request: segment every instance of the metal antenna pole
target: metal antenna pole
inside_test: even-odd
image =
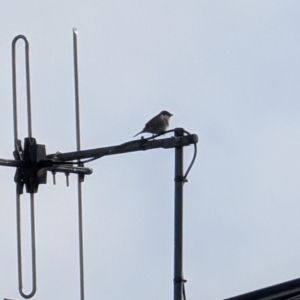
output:
[[[14,146],[18,154],[18,159],[22,161],[23,155],[21,147],[21,143],[18,139],[18,132],[17,109],[17,87],[16,64],[16,43],[19,39],[23,39],[25,43],[25,56],[26,78],[27,106],[27,112],[28,134],[29,138],[32,138],[31,110],[30,80],[29,63],[29,43],[27,39],[24,35],[18,35],[13,39],[12,44],[12,73],[13,95],[13,112],[14,134]],[[17,226],[17,235],[18,257],[18,270],[19,292],[23,298],[27,299],[33,297],[36,292],[36,260],[35,237],[35,223],[34,200],[34,195],[32,192],[30,195],[30,206],[31,228],[31,241],[32,285],[32,291],[28,294],[23,293],[23,282],[22,263],[21,222],[21,218],[20,195],[23,191],[18,190],[18,185],[17,183],[16,196],[16,204]]]
[[[83,245],[83,228],[82,205],[82,187],[83,177],[78,173],[78,212],[79,246],[79,253],[80,275],[80,300],[84,300],[84,268]],[[73,30],[73,43],[74,65],[74,79],[75,93],[76,127],[76,133],[77,151],[81,151],[80,130],[80,120],[79,95],[78,64],[77,41],[77,31],[75,27]]]
[[[174,300],[182,300],[183,294],[183,282],[184,282],[182,269],[183,263],[183,186],[184,182],[183,173],[183,147],[181,146],[175,148],[175,202],[174,225]],[[175,136],[178,137],[183,136],[183,131],[178,128],[178,130],[175,130]]]
[[[19,35],[14,38],[12,44],[12,68],[13,100],[14,150],[13,154],[15,160],[4,159],[0,158],[0,165],[16,167],[16,171],[14,179],[16,183],[17,241],[19,291],[22,297],[27,299],[33,297],[36,292],[36,264],[35,231],[34,195],[38,190],[38,185],[47,183],[46,171],[57,172],[62,172],[68,175],[72,173],[78,174],[78,214],[79,246],[80,280],[80,299],[84,300],[84,276],[83,241],[82,184],[84,176],[92,173],[92,169],[84,167],[84,163],[90,162],[105,156],[138,151],[144,151],[159,148],[167,149],[175,148],[175,206],[174,221],[175,225],[174,236],[174,300],[185,300],[184,281],[182,272],[183,224],[183,185],[196,157],[198,138],[196,134],[191,134],[182,128],[169,130],[163,133],[175,132],[175,137],[156,139],[160,134],[144,139],[130,141],[119,145],[86,150],[81,151],[80,132],[80,117],[79,96],[77,38],[77,31],[74,27],[73,32],[74,76],[75,98],[76,130],[76,137],[77,151],[65,153],[46,154],[45,145],[37,144],[36,139],[32,137],[30,83],[29,60],[29,44],[27,38],[23,35]],[[28,135],[24,141],[24,150],[18,136],[17,95],[16,56],[16,43],[19,39],[23,39],[25,43],[25,56],[26,78]],[[30,195],[31,262],[32,288],[30,293],[26,294],[23,291],[22,250],[21,219],[21,196],[24,186]],[[183,147],[191,145],[195,145],[194,158],[183,177]]]

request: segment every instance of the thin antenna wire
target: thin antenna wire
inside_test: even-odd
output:
[[[27,299],[33,297],[36,292],[36,258],[35,235],[35,229],[34,194],[30,193],[30,202],[31,234],[31,259],[32,267],[31,265],[32,275],[32,291],[28,294],[23,293],[23,280],[22,263],[21,230],[21,214],[20,199],[20,195],[17,191],[16,196],[16,204],[17,226],[18,265],[18,270],[19,292],[23,298]],[[13,113],[14,135],[14,147],[17,148],[18,138],[17,98],[17,87],[16,64],[16,43],[19,39],[23,39],[25,43],[25,57],[26,79],[27,105],[27,112],[28,134],[29,137],[32,137],[31,107],[30,84],[29,59],[29,44],[27,38],[23,35],[18,35],[13,39],[12,44],[12,73],[13,95]]]
[[[83,228],[82,205],[82,177],[78,174],[78,208],[79,242],[79,251],[80,273],[80,290],[81,300],[84,300],[84,269],[83,246]],[[76,133],[77,151],[81,151],[80,130],[80,118],[79,101],[78,66],[77,40],[77,32],[76,28],[73,28],[73,42],[74,64],[74,75],[75,95],[75,99],[76,121]],[[80,166],[80,160],[78,160],[79,164]]]
[[[75,95],[75,99],[76,119],[76,135],[77,149],[79,152],[81,147],[80,134],[80,118],[79,99],[79,92],[78,65],[78,61],[77,42],[77,29],[73,27],[73,39],[74,67],[74,77]]]

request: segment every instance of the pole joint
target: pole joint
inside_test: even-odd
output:
[[[188,181],[184,176],[175,176],[174,181],[176,182],[180,182],[184,183]]]
[[[187,281],[188,280],[181,278],[183,277],[177,277],[172,280],[176,283],[186,283]]]

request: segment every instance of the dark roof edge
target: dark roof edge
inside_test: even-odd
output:
[[[225,300],[264,300],[262,299],[271,300],[279,300],[288,299],[288,297],[291,297],[300,294],[300,278],[278,284],[264,288],[244,294],[224,299]]]

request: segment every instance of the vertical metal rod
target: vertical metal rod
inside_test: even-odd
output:
[[[73,44],[74,64],[74,79],[75,95],[75,99],[76,127],[76,134],[77,150],[79,151],[81,147],[80,132],[80,116],[79,97],[79,88],[78,69],[78,61],[77,42],[77,32],[76,28],[73,28]]]
[[[183,294],[183,273],[182,269],[183,265],[183,183],[184,185],[183,176],[183,147],[176,147],[175,150],[175,202],[174,225],[174,300],[182,300]],[[175,131],[175,136],[179,137],[183,135],[183,132],[179,131]]]
[[[78,176],[78,208],[79,242],[79,253],[80,275],[80,300],[84,300],[84,268],[83,245],[83,228],[82,205],[82,177]],[[79,95],[78,64],[77,41],[77,31],[74,27],[73,32],[73,43],[74,65],[74,75],[75,97],[76,129],[76,133],[77,151],[81,151],[80,130],[80,118]]]
[[[35,223],[34,200],[34,194],[30,194],[30,211],[31,225],[30,223],[31,231],[31,259],[32,267],[31,265],[32,275],[32,291],[28,294],[23,293],[23,277],[22,268],[21,225],[21,213],[20,200],[20,196],[17,192],[16,197],[17,230],[18,262],[18,270],[19,292],[23,298],[29,299],[35,295],[36,291],[36,259],[35,236]],[[18,35],[13,39],[12,44],[12,74],[13,96],[13,113],[14,135],[14,147],[17,148],[18,136],[17,93],[17,87],[16,64],[16,43],[19,39],[23,39],[25,43],[25,57],[26,79],[27,108],[28,137],[32,137],[31,107],[30,81],[29,60],[29,43],[27,39],[24,35]]]

